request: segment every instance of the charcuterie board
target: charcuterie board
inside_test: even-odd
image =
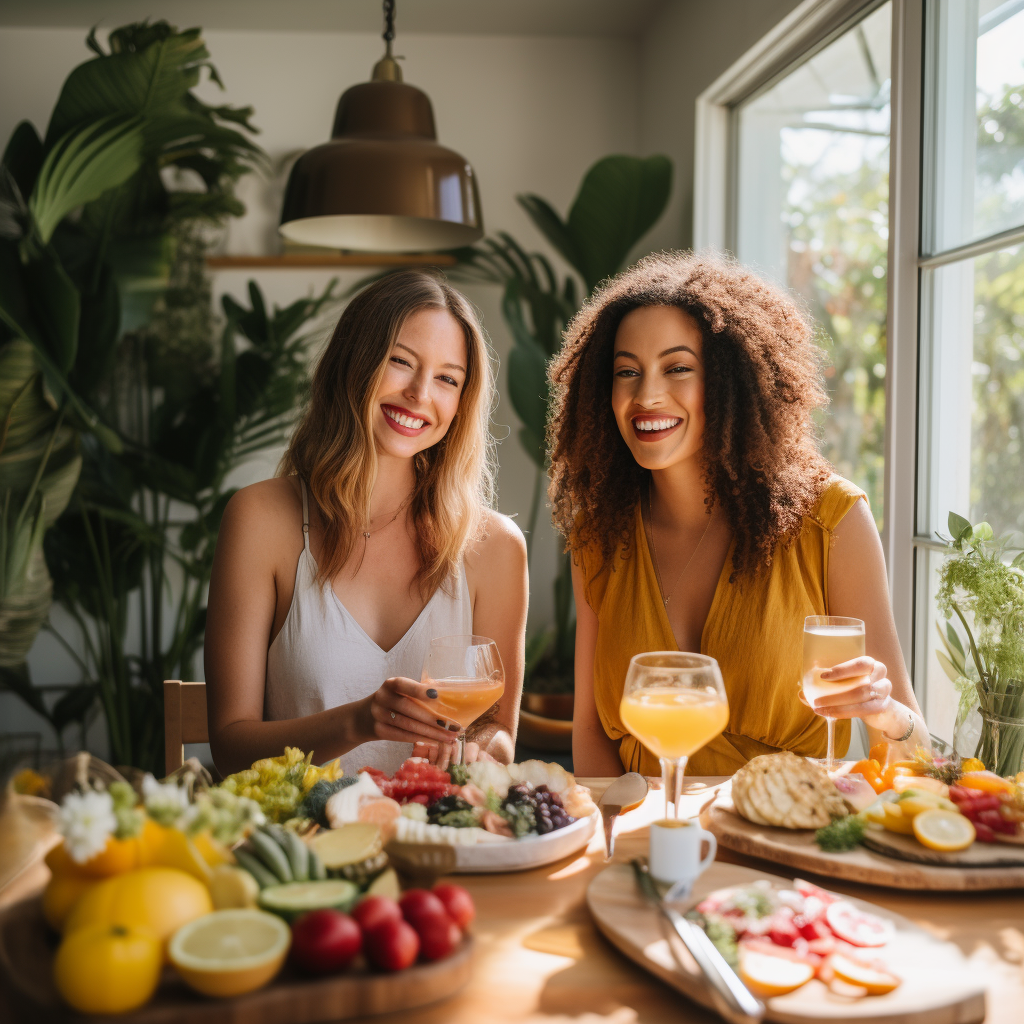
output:
[[[441,961],[414,966],[394,974],[372,973],[365,969],[319,978],[302,977],[287,966],[270,986],[237,998],[217,1000],[197,996],[176,978],[169,967],[154,998],[137,1011],[114,1017],[86,1017],[69,1010],[60,1000],[52,980],[52,966],[57,938],[48,932],[38,895],[0,910],[0,985],[12,995],[21,1009],[21,1019],[38,1024],[68,1024],[88,1021],[92,1024],[178,1024],[185,1019],[191,1024],[309,1024],[320,1021],[333,1021],[423,1006],[451,996],[468,982],[472,970],[473,940],[469,935],[455,952]]]
[[[885,1022],[889,1024],[974,1024],[985,1017],[985,985],[974,967],[969,965],[956,945],[941,941],[901,917],[873,904],[852,900],[853,905],[893,922],[896,932],[886,951],[889,968],[902,979],[898,989],[885,995],[853,999],[834,994],[816,979],[796,991],[766,1000],[766,1019],[784,1024]],[[712,1004],[699,969],[679,943],[670,947],[657,911],[640,896],[630,864],[614,864],[591,881],[587,894],[588,907],[599,929],[614,946],[645,969],[696,1002],[708,1007]],[[715,890],[765,879],[785,887],[789,880],[737,865],[715,862],[698,881],[690,898],[693,904]]]
[[[786,865],[787,871],[804,872],[862,883],[912,890],[950,891],[981,891],[1024,888],[1024,848],[1016,846],[992,846],[978,843],[956,855],[931,853],[911,838],[883,832],[871,833],[878,843],[871,848],[860,847],[844,853],[825,853],[815,844],[813,831],[756,825],[737,814],[733,807],[729,787],[727,783],[701,811],[700,820],[703,827],[714,833],[720,846],[738,853]],[[906,854],[916,855],[912,861]]]

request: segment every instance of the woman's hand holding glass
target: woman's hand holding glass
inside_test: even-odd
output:
[[[819,697],[812,702],[807,701],[802,691],[800,696],[802,701],[818,714],[834,719],[870,718],[892,710],[895,703],[891,695],[892,685],[887,676],[887,668],[883,663],[868,656],[861,656],[820,671],[820,677],[823,682],[838,683],[848,679],[861,678],[865,681],[849,689]]]
[[[363,723],[364,741],[369,740],[387,740],[414,744],[425,742],[435,745],[438,757],[442,758],[447,747],[449,760],[456,749],[456,734],[459,728],[456,724],[447,722],[430,713],[423,703],[437,697],[427,684],[405,677],[393,677],[384,681],[383,685],[367,699]]]

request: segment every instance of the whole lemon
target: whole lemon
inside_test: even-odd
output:
[[[73,872],[54,873],[44,891],[42,899],[42,910],[48,925],[57,931],[61,931],[68,916],[81,897],[92,888],[100,883],[97,879]]]
[[[101,882],[86,892],[74,906],[65,923],[65,934],[69,935],[81,928],[97,925],[109,926],[116,925],[150,932],[163,943],[182,925],[213,910],[209,889],[193,876],[175,868],[157,866],[133,870]]]
[[[54,979],[59,992],[68,1004],[77,1011],[94,1014],[115,1014],[137,1009],[151,998],[159,982],[162,965],[162,944],[151,934],[118,925],[94,925],[81,928],[66,936],[58,949],[54,963]]]

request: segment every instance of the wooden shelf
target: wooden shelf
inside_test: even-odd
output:
[[[277,255],[232,255],[210,256],[206,259],[207,267],[212,270],[228,269],[323,268],[363,267],[368,268],[399,266],[454,266],[457,261],[454,255],[447,253],[422,254],[392,253],[291,252]]]

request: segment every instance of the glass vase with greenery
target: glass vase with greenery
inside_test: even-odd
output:
[[[958,730],[975,707],[981,716],[981,734],[974,754],[992,771],[1005,776],[1024,771],[1024,550],[1011,560],[1007,556],[1013,549],[1008,536],[996,538],[988,522],[973,524],[951,511],[948,521],[948,556],[940,570],[937,606],[947,620],[945,631],[938,629],[943,648],[935,653],[959,693]],[[955,617],[966,637],[967,652],[951,620]]]
[[[667,157],[657,155],[646,158],[615,154],[598,161],[586,173],[565,220],[544,199],[531,193],[516,198],[539,230],[576,273],[559,277],[548,258],[539,253],[528,253],[512,236],[503,232],[474,247],[459,251],[460,265],[452,276],[502,285],[502,313],[514,340],[508,361],[508,394],[520,421],[519,441],[535,467],[534,490],[524,530],[531,564],[538,518],[544,497],[548,465],[545,438],[552,399],[546,367],[561,345],[563,331],[584,301],[602,281],[621,270],[632,250],[662,215],[671,191],[672,165]],[[554,622],[527,639],[526,688],[534,692],[572,692],[575,642],[575,623],[569,554],[561,552],[554,584]]]

